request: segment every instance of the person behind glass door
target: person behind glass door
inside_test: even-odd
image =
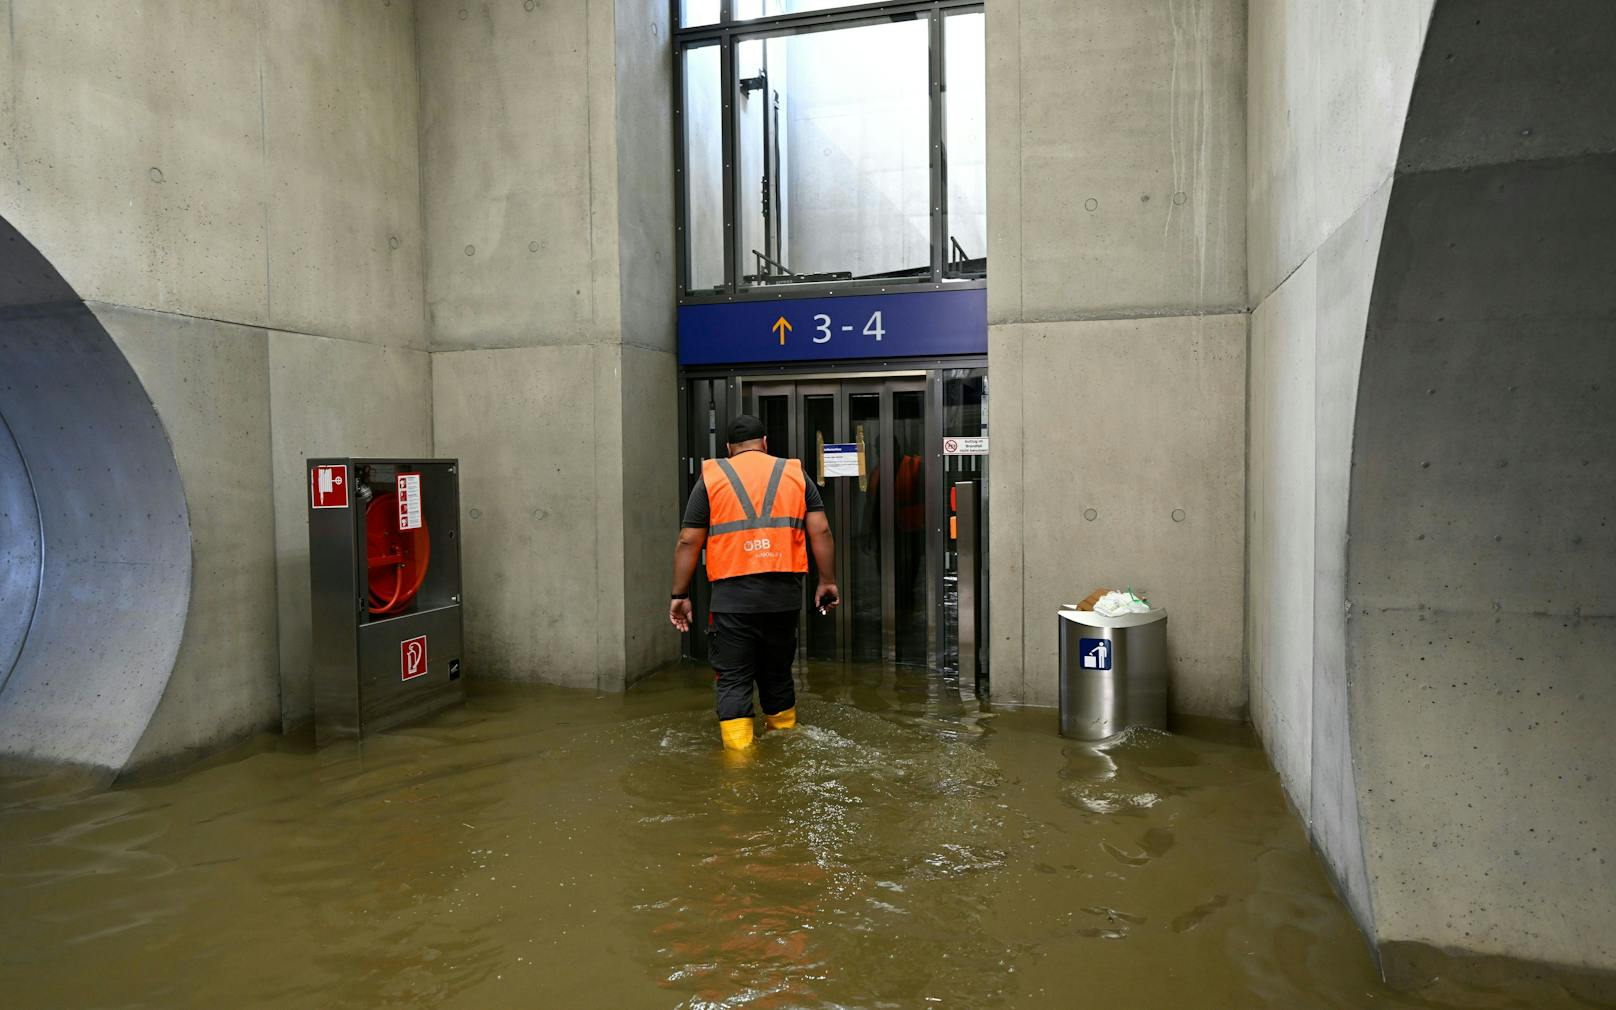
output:
[[[813,604],[825,613],[839,604],[834,574],[834,543],[819,489],[806,478],[801,462],[769,456],[763,422],[753,415],[739,415],[728,429],[727,459],[704,461],[702,477],[688,500],[674,557],[669,621],[682,632],[691,628],[690,584],[704,546],[711,590],[709,656],[716,672],[716,706],[724,747],[743,751],[753,743],[753,690],[755,684],[769,729],[786,729],[795,726],[795,692],[791,671],[797,644],[798,622],[810,547],[819,573]]]

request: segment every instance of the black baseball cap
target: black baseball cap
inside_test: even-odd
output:
[[[738,444],[764,438],[766,433],[763,421],[754,415],[742,414],[736,417],[729,426],[727,440],[728,444]]]

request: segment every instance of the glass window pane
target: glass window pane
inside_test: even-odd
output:
[[[979,12],[949,16],[945,21],[944,52],[945,68],[944,113],[948,183],[947,214],[949,237],[946,277],[986,277],[986,240],[985,15]]]
[[[928,34],[924,19],[742,41],[737,47],[737,183],[742,203],[739,235],[743,283],[756,285],[878,277],[922,277],[930,272]]]
[[[855,660],[881,660],[883,652],[882,516],[880,482],[871,476],[879,473],[881,453],[880,394],[855,394],[848,397],[849,421],[853,440],[863,446],[865,476],[844,481],[844,491],[849,497],[846,558],[848,570],[844,576],[851,612],[848,619],[850,632],[849,657]]]
[[[684,50],[685,204],[686,251],[689,289],[693,291],[723,288],[725,281],[724,244],[721,50],[717,45]]]
[[[716,24],[720,19],[720,0],[680,0],[680,27],[692,27]]]
[[[895,515],[894,554],[895,661],[901,664],[925,665],[928,660],[929,635],[926,550],[926,495],[927,483],[925,442],[924,391],[893,392],[893,431]]]
[[[835,442],[835,396],[830,394],[803,396],[804,449],[802,457],[807,477],[817,484],[829,517],[837,516],[839,490],[845,481],[825,478],[822,474],[822,445]],[[838,660],[836,628],[838,618],[835,611],[824,617],[815,608],[809,607],[806,631],[806,646],[808,658],[816,660]],[[810,575],[806,582],[809,593],[818,583],[818,569],[810,553]]]
[[[774,455],[783,457],[790,456],[789,414],[790,396],[782,395],[758,396],[759,419],[763,421],[767,443],[767,451]]]

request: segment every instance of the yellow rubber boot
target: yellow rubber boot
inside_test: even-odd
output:
[[[796,715],[795,706],[775,714],[765,714],[765,721],[768,728],[777,730],[794,728],[796,724]]]
[[[719,721],[723,744],[726,750],[744,751],[752,745],[754,737],[754,724],[751,716]]]

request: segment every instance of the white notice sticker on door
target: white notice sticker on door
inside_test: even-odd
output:
[[[402,531],[420,529],[423,524],[420,489],[422,476],[418,473],[399,473],[396,479],[398,515],[398,528]]]
[[[822,477],[859,477],[858,447],[856,443],[834,444],[824,444],[823,451],[824,467]]]
[[[944,455],[949,456],[978,455],[987,455],[989,451],[989,438],[985,437],[950,437],[943,440]]]

